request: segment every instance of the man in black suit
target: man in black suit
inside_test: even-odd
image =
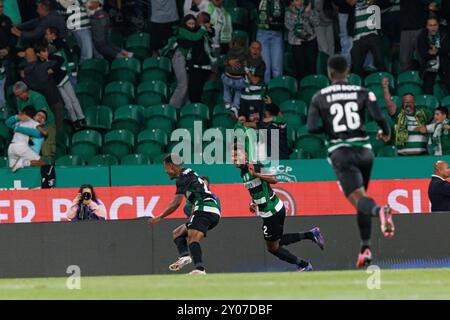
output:
[[[435,165],[435,169],[431,181],[429,185],[428,193],[431,204],[431,211],[434,212],[443,211],[450,212],[450,183],[446,179],[450,176],[450,171],[448,163],[444,161],[437,161]]]

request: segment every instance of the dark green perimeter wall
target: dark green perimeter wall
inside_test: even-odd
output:
[[[174,183],[167,178],[162,165],[150,165],[146,166],[125,166],[73,167],[56,167],[56,187],[60,188],[77,187],[84,183],[89,183],[95,186],[166,185]],[[441,157],[410,157],[388,158],[376,158],[371,179],[379,180],[428,178],[433,172],[433,165],[439,158],[450,162],[450,155]],[[299,182],[304,181],[335,181],[335,175],[327,160],[295,160],[281,161],[277,167],[271,167],[272,172],[277,174],[279,180]],[[39,168],[26,168],[12,174],[7,168],[1,168],[0,173],[0,189],[39,188],[41,179]],[[188,165],[200,174],[209,176],[213,184],[228,183],[240,183],[239,170],[229,163],[219,165]]]

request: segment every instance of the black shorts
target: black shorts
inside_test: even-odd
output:
[[[187,230],[191,229],[199,231],[203,233],[206,238],[207,231],[212,229],[217,226],[220,220],[220,216],[219,215],[215,213],[211,213],[207,212],[198,211],[191,215],[187,223],[186,224]]]
[[[283,205],[283,208],[276,214],[272,216],[267,218],[263,218],[263,227],[262,225],[264,239],[267,241],[275,241],[280,240],[282,236],[284,231],[284,223],[286,215],[285,209]]]
[[[368,188],[373,162],[373,154],[371,150],[361,147],[341,147],[331,153],[330,158],[332,165],[337,177],[340,186],[346,197],[359,188],[364,187],[366,191]]]
[[[262,106],[263,104],[261,100],[249,100],[241,99],[238,113],[238,117],[243,116],[248,120],[249,120],[250,115],[254,115],[258,114],[261,119],[262,113]]]

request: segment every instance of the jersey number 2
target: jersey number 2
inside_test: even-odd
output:
[[[355,130],[359,128],[361,123],[359,114],[358,113],[358,105],[355,101],[350,101],[343,105],[339,103],[335,103],[331,105],[330,112],[333,117],[334,115],[333,122],[333,129],[335,133],[343,132],[349,130]],[[341,123],[345,115],[346,120],[346,124]]]

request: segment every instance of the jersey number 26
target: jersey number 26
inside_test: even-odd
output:
[[[335,133],[344,132],[348,130],[348,129],[352,130],[356,130],[360,127],[361,123],[360,117],[358,111],[358,105],[355,101],[350,101],[343,105],[339,103],[335,103],[331,105],[330,112],[333,117],[334,115],[333,122],[333,129]],[[346,119],[345,124],[343,120],[344,115]]]

